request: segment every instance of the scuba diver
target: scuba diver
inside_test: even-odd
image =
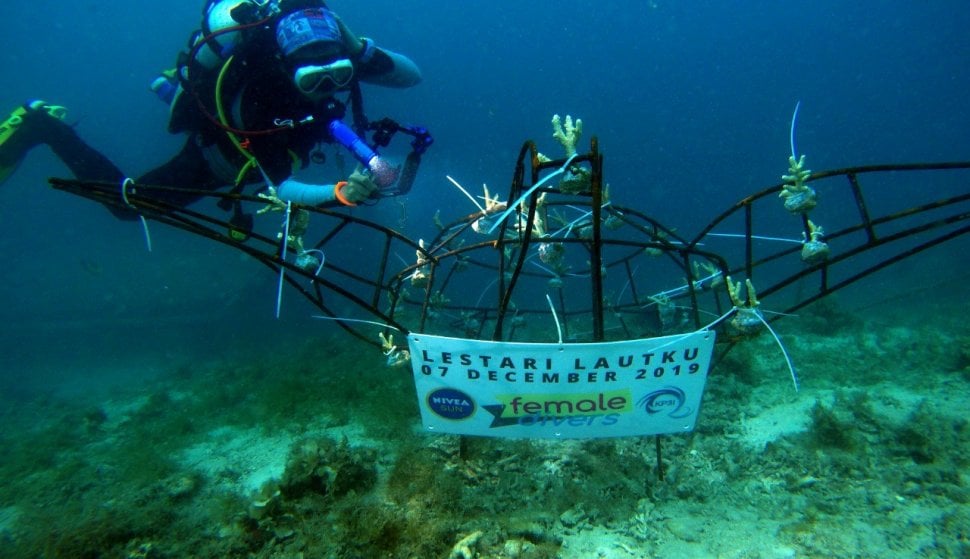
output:
[[[137,184],[188,187],[209,192],[232,184],[238,193],[247,183],[273,186],[280,200],[316,206],[348,206],[408,192],[422,154],[433,141],[425,128],[402,126],[387,118],[372,124],[364,117],[360,82],[395,88],[408,88],[421,82],[420,70],[409,58],[376,45],[371,39],[356,36],[322,0],[209,0],[203,10],[202,28],[191,36],[187,50],[180,54],[176,68],[163,73],[150,87],[170,106],[169,132],[188,134],[183,149],[168,162],[136,179]],[[126,176],[111,161],[85,143],[65,120],[65,108],[34,100],[15,110],[0,127],[0,184],[10,176],[30,149],[46,143],[79,180],[124,182]],[[310,184],[295,180],[292,174],[320,157],[315,151],[320,143],[341,144],[361,164],[346,180],[331,184]],[[412,136],[411,152],[401,167],[393,166],[377,152],[397,131]],[[203,197],[200,193],[165,191],[155,197],[181,207]],[[241,214],[237,202],[231,224],[251,227],[252,218]],[[133,218],[133,212],[111,208],[118,217]],[[375,132],[371,145],[363,139],[368,131]],[[349,107],[352,124],[342,122]]]

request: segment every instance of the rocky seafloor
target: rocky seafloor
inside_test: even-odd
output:
[[[664,480],[659,479],[654,438],[577,441],[517,441],[422,434],[409,371],[385,368],[381,352],[340,337],[336,344],[311,340],[278,355],[233,362],[225,359],[179,367],[152,381],[88,397],[36,394],[29,398],[4,397],[0,494],[0,557],[129,558],[201,558],[626,559],[656,557],[792,558],[797,557],[970,557],[970,425],[970,328],[958,318],[934,320],[842,311],[837,303],[826,303],[776,325],[801,375],[801,391],[795,392],[777,346],[766,335],[737,345],[719,359],[709,379],[700,421],[694,434],[662,438]]]

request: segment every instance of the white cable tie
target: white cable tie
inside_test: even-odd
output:
[[[562,332],[561,326],[554,306],[552,300],[547,292],[546,298],[549,305],[556,325],[558,338],[558,343],[561,344],[563,343]]]
[[[291,201],[287,201],[285,214],[283,235],[280,253],[280,257],[281,261],[277,295],[276,302],[276,318],[279,319],[281,311],[281,303],[285,270],[286,257],[288,245],[288,240],[291,210]]]
[[[146,242],[147,250],[152,253],[152,245],[151,238],[146,218],[139,212],[135,206],[130,203],[127,196],[127,192],[128,188],[135,185],[135,183],[133,179],[126,177],[121,184],[121,193],[122,199],[128,208],[136,212],[143,228],[143,232]]]

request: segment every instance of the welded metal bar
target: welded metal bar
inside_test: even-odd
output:
[[[603,171],[603,157],[598,151],[598,140],[593,136],[591,144],[590,162],[591,166],[592,220],[593,232],[591,252],[591,291],[593,315],[593,341],[600,341],[604,340],[603,293],[602,252],[603,243],[602,238]]]
[[[875,242],[877,238],[864,197],[861,186],[855,173],[849,173],[845,176],[848,179],[853,197],[859,212],[862,223],[870,242]]]

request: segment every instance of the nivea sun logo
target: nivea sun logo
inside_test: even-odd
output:
[[[448,388],[442,388],[430,392],[427,397],[427,404],[430,410],[436,414],[446,419],[457,420],[468,419],[475,411],[475,403],[471,396],[459,390]]]

